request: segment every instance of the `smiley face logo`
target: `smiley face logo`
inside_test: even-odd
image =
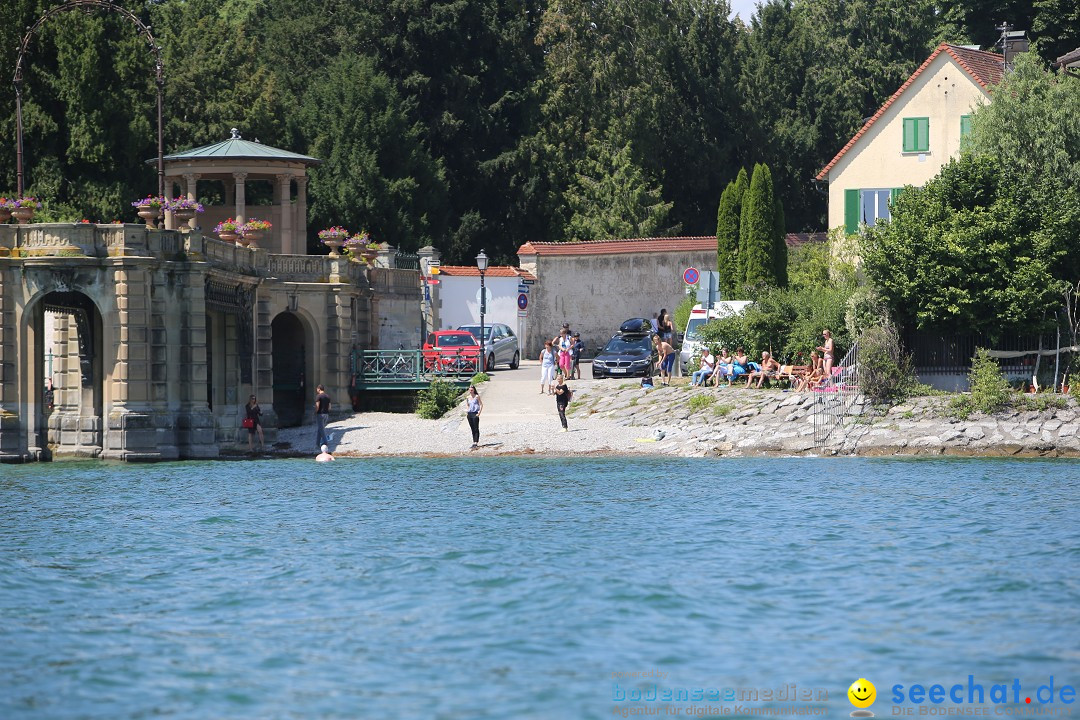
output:
[[[874,685],[864,678],[860,678],[851,685],[848,690],[848,697],[850,702],[857,708],[866,708],[872,705],[876,698],[876,689]]]

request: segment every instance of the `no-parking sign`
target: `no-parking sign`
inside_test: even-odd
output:
[[[523,311],[527,309],[529,300],[529,296],[524,293],[520,293],[517,300],[517,305],[519,310]]]
[[[698,283],[699,277],[699,271],[693,267],[688,267],[683,274],[683,280],[688,285],[694,285]]]

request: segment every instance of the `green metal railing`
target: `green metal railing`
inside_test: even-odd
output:
[[[471,379],[478,371],[480,360],[479,351],[463,351],[452,355],[445,352],[414,350],[367,350],[352,352],[352,371],[355,388],[372,390],[387,389],[417,389],[428,386],[432,380],[440,379],[466,388]]]

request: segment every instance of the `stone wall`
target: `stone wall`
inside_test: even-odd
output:
[[[562,323],[568,322],[573,330],[579,331],[586,346],[586,356],[592,356],[603,346],[624,320],[635,317],[650,318],[663,307],[671,313],[685,297],[684,270],[691,266],[701,270],[715,270],[717,261],[715,237],[700,238],[671,238],[673,250],[658,249],[661,241],[616,241],[594,244],[604,252],[576,253],[574,245],[585,246],[593,244],[569,244],[529,243],[519,250],[520,267],[537,276],[537,283],[530,299],[528,331],[524,340],[526,357],[538,357],[544,341],[557,335]],[[634,245],[641,243],[640,252]]]
[[[389,268],[375,267],[370,270],[369,278],[373,295],[373,309],[370,349],[416,349],[422,341],[422,306],[423,298],[419,272],[412,270],[401,270]]]
[[[677,456],[834,455],[884,456],[889,455],[918,455],[1080,457],[1080,407],[1072,397],[1049,395],[1050,400],[1065,404],[1064,408],[1021,409],[1031,403],[1034,407],[1048,396],[1018,396],[1021,407],[993,415],[975,414],[963,420],[948,414],[949,396],[921,397],[883,411],[864,406],[859,415],[849,418],[824,449],[815,444],[813,418],[815,394],[731,388],[691,388],[684,385],[660,388],[647,392],[634,385],[605,386],[602,393],[585,389],[576,396],[572,415],[614,419],[617,424],[663,431],[660,451]],[[698,409],[691,409],[690,400],[703,394],[712,401],[697,400]]]

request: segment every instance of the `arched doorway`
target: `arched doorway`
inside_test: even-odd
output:
[[[23,390],[26,412],[29,450],[43,459],[64,455],[97,457],[103,450],[104,365],[102,316],[89,296],[76,291],[52,291],[41,297],[28,315],[27,360]]]
[[[306,354],[310,344],[301,319],[294,313],[286,312],[278,315],[271,323],[273,380],[273,408],[278,420],[278,427],[291,427],[303,424],[305,410],[307,369]]]

